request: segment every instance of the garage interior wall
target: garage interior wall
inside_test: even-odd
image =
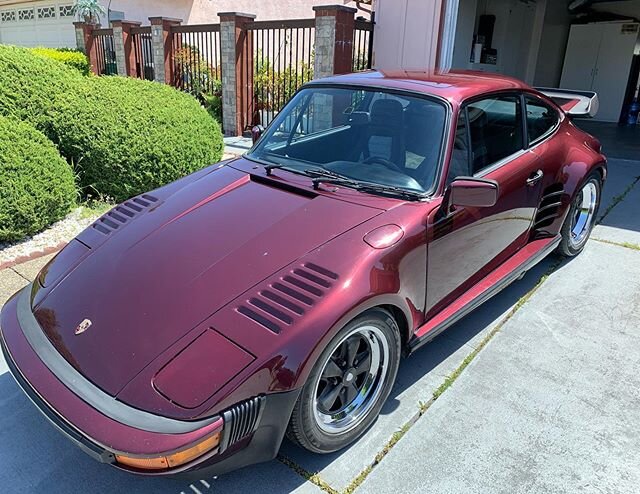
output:
[[[535,71],[534,85],[544,87],[558,87],[560,81],[566,48],[571,25],[571,18],[565,1],[548,1],[546,8],[542,33],[540,40],[539,53]]]
[[[442,7],[442,0],[376,0],[376,29],[374,38],[375,68],[383,71],[400,70],[425,70],[434,69],[436,64]]]
[[[520,0],[460,0],[455,36],[455,44],[452,68],[466,69],[500,73],[513,76],[531,83],[535,77],[539,48],[544,26],[545,14],[547,3],[563,3],[544,0],[524,2]],[[471,63],[471,57],[474,34],[477,34],[480,16],[485,14],[496,16],[491,47],[497,50],[497,64]]]

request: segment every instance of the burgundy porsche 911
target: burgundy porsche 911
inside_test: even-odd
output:
[[[510,78],[462,72],[445,74],[365,72],[310,82],[297,93],[244,157],[217,164],[117,206],[72,240],[28,287],[16,294],[3,308],[0,321],[3,353],[15,378],[37,407],[70,439],[96,460],[139,474],[171,474],[205,468],[213,475],[275,457],[284,436],[314,453],[334,452],[357,440],[375,420],[394,383],[401,356],[410,354],[517,278],[552,251],[571,257],[582,251],[593,226],[607,169],[599,141],[575,127],[570,115],[593,115],[597,108],[596,94],[551,90],[538,91]]]

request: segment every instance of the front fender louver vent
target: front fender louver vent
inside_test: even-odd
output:
[[[563,184],[557,183],[546,188],[543,192],[542,198],[534,222],[533,230],[537,230],[549,226],[558,218],[564,192]]]
[[[265,400],[264,396],[258,396],[240,403],[223,412],[222,415],[224,421],[223,432],[220,444],[220,453],[224,452],[229,447],[244,439],[254,432],[259,424],[263,409]]]
[[[312,263],[305,263],[273,281],[266,287],[237,308],[238,312],[276,334],[280,333],[284,326],[290,326],[299,318],[304,315],[305,311],[314,305],[318,299],[324,296],[338,278],[337,274]]]
[[[103,234],[107,235],[123,226],[140,213],[150,208],[154,203],[158,202],[158,199],[148,194],[141,195],[143,196],[136,197],[117,206],[94,222],[92,228]]]

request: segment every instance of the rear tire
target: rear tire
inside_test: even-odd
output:
[[[593,172],[586,179],[578,191],[573,199],[566,218],[561,229],[561,241],[557,250],[560,255],[564,257],[573,257],[580,253],[584,248],[593,228],[599,207],[602,188],[602,178],[598,172]]]
[[[296,402],[287,431],[287,438],[313,453],[330,453],[346,447],[362,435],[376,419],[394,384],[399,364],[401,349],[400,333],[396,322],[388,312],[377,308],[363,313],[340,330],[318,358]]]

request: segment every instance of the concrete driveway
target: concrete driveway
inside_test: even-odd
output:
[[[20,392],[0,359],[0,484],[4,491],[58,493],[113,491],[151,493],[270,492],[452,492],[537,492],[638,492],[640,469],[637,459],[640,447],[640,262],[640,162],[612,159],[603,199],[601,222],[583,254],[568,263],[549,259],[401,364],[398,381],[377,422],[357,444],[337,454],[315,457],[286,442],[277,460],[217,478],[205,478],[197,482],[132,477],[91,461],[55,431]],[[33,278],[46,258],[0,272],[0,302]]]

